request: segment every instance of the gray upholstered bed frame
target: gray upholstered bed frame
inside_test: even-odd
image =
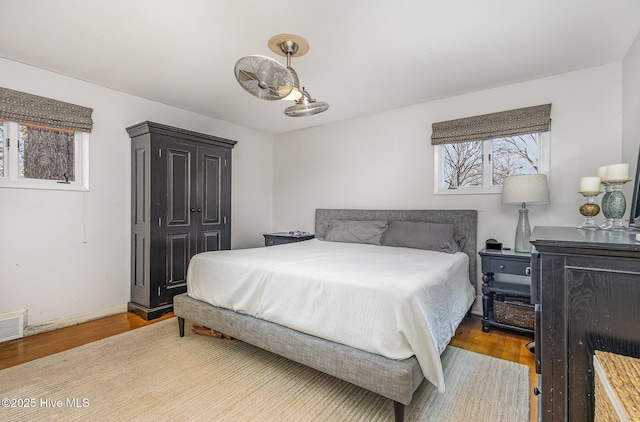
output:
[[[174,297],[174,313],[178,317],[180,336],[184,335],[185,320],[211,328],[258,347],[272,352],[394,400],[395,421],[403,421],[406,407],[424,378],[415,356],[402,360],[394,360],[296,331],[283,326],[208,304],[190,297],[186,293]],[[323,239],[330,220],[402,220],[443,223],[454,223],[467,240],[464,252],[469,255],[471,284],[475,287],[476,277],[477,211],[473,210],[343,210],[317,209],[316,214],[316,236]]]

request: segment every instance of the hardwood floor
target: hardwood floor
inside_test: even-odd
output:
[[[524,335],[514,331],[502,330],[494,328],[488,333],[482,332],[481,318],[473,316],[464,319],[458,328],[450,343],[451,346],[507,360],[529,366],[530,393],[537,384],[537,375],[535,371],[535,357],[525,346],[533,340],[533,336]],[[538,421],[538,399],[536,395],[530,394],[530,422]]]
[[[152,321],[146,321],[134,313],[124,313],[41,334],[0,343],[0,370],[72,348],[173,317],[172,313]],[[537,381],[534,364],[534,355],[525,348],[526,344],[532,341],[532,337],[505,330],[492,329],[490,333],[483,333],[481,325],[481,320],[478,316],[466,317],[457,330],[450,344],[456,347],[499,358],[523,364],[529,366],[530,378],[530,392]],[[531,394],[530,409],[530,421],[537,421],[537,397]]]
[[[165,319],[173,317],[172,313],[166,315],[161,318],[151,321],[146,321],[134,313],[123,313],[112,316],[44,333],[0,343],[0,370],[6,368],[30,361],[88,343],[118,334]]]

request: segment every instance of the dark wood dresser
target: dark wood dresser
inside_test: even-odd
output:
[[[533,301],[539,303],[539,322],[536,326],[536,359],[540,377],[540,417],[542,421],[593,421],[595,405],[593,356],[596,350],[640,358],[640,242],[636,241],[636,232],[625,230],[610,231],[602,230],[588,230],[565,227],[535,227],[531,237],[536,250],[532,255]]]

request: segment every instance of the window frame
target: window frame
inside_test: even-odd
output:
[[[51,190],[78,191],[89,191],[89,139],[90,135],[88,132],[74,131],[74,162],[75,180],[65,183],[61,181],[53,180],[32,179],[20,178],[19,173],[19,149],[17,144],[19,137],[20,123],[15,121],[5,120],[0,120],[4,131],[3,155],[4,159],[4,175],[0,176],[0,188],[17,188]]]
[[[491,152],[491,148],[493,139],[482,141],[483,145],[483,166],[482,171],[483,183],[483,187],[470,187],[444,188],[440,187],[444,174],[444,153],[442,149],[449,144],[444,144],[434,145],[434,195],[463,195],[486,194],[502,194],[502,185],[498,186],[491,186],[491,165],[488,157]],[[538,174],[545,174],[549,178],[549,172],[550,152],[549,148],[550,132],[533,132],[540,135]]]

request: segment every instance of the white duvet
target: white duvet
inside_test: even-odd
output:
[[[444,392],[444,382],[440,356],[474,299],[474,291],[469,282],[468,256],[461,252],[453,254],[405,248],[314,240],[254,249],[208,252],[195,255],[190,261],[187,280],[188,295],[211,304],[273,322],[309,334],[394,359],[403,359],[415,355],[426,378]]]

